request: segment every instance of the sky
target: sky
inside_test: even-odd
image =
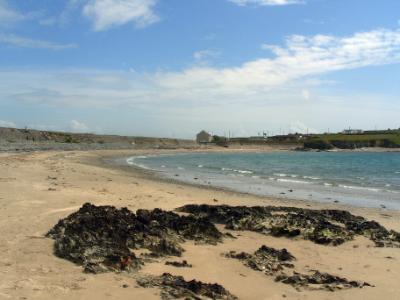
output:
[[[0,0],[0,126],[93,133],[184,138],[193,138],[198,131],[204,129],[214,134],[240,136],[256,135],[264,131],[270,134],[302,132],[337,132],[345,128],[376,129],[400,128],[400,0],[108,0]]]

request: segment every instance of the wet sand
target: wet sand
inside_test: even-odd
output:
[[[144,151],[93,151],[89,152],[56,152],[0,155],[0,299],[159,299],[159,290],[139,288],[129,275],[109,273],[98,275],[84,274],[81,267],[53,255],[53,240],[44,238],[45,233],[62,218],[77,210],[83,203],[88,202],[98,205],[111,205],[128,208],[133,211],[140,208],[152,209],[157,207],[168,210],[190,203],[204,204],[254,205],[282,205],[320,209],[324,208],[345,209],[356,215],[360,215],[379,222],[388,228],[400,231],[400,212],[349,207],[338,204],[322,204],[304,201],[266,198],[220,190],[199,187],[156,179],[150,173],[126,167],[118,167],[105,164],[104,159],[118,156],[141,155]],[[397,281],[400,276],[400,249],[386,248],[376,248],[370,240],[361,237],[337,247],[317,245],[309,241],[270,237],[251,232],[232,232],[238,239],[228,239],[216,246],[195,244],[189,241],[183,245],[186,250],[182,258],[193,264],[193,268],[177,268],[160,263],[148,264],[139,272],[157,275],[167,271],[176,275],[183,275],[187,280],[194,279],[212,283],[217,282],[241,299],[400,299],[400,288]],[[221,253],[231,250],[253,252],[263,244],[276,248],[286,248],[297,257],[296,269],[303,272],[314,269],[357,280],[369,282],[375,286],[334,292],[297,290],[290,286],[274,282],[273,278],[248,268],[239,261],[222,257]]]

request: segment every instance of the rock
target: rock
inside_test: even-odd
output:
[[[310,276],[293,271],[291,275],[287,275],[284,271],[294,269],[295,266],[291,263],[296,260],[294,256],[285,249],[278,250],[264,245],[253,254],[245,253],[246,252],[238,253],[232,251],[224,255],[227,257],[241,260],[246,266],[253,269],[253,270],[260,271],[269,276],[275,276],[275,281],[289,284],[298,289],[302,288],[324,290],[333,291],[339,289],[344,289],[358,287],[370,286],[368,283],[353,281],[326,273],[322,273],[318,271],[314,271]]]
[[[245,265],[255,270],[264,272],[269,275],[272,275],[279,271],[281,271],[285,268],[293,268],[294,266],[290,262],[296,258],[285,249],[277,250],[263,245],[254,254],[250,254],[243,252],[237,254],[234,250],[224,255],[229,258],[233,258],[241,260]]]
[[[211,299],[217,299],[230,300],[237,299],[237,297],[233,295],[220,285],[216,283],[212,284],[194,280],[187,281],[181,276],[174,276],[168,273],[165,273],[160,276],[151,276],[140,278],[137,281],[141,287],[148,288],[159,287],[161,290],[161,298],[164,300],[181,298],[190,300]]]
[[[375,221],[368,221],[362,217],[353,215],[346,211],[338,210],[317,210],[289,207],[257,206],[253,207],[239,206],[235,207],[224,205],[187,205],[177,209],[177,211],[189,213],[198,217],[206,217],[212,222],[221,224],[225,224],[226,228],[232,230],[248,230],[278,237],[299,237],[310,240],[319,244],[337,246],[353,239],[355,235],[359,235],[367,237],[374,241],[377,247],[393,247],[400,248],[400,233],[385,228]]]
[[[188,239],[204,243],[215,244],[222,240],[223,234],[210,222],[204,218],[192,216],[181,216],[172,212],[168,212],[157,209],[151,211],[145,210],[139,210],[134,214],[126,208],[117,209],[111,206],[96,206],[86,203],[78,211],[61,220],[48,232],[47,237],[55,238],[54,251],[56,255],[83,266],[85,271],[95,273],[110,271],[126,271],[130,272],[138,270],[143,263],[142,259],[136,257],[130,249],[147,249],[161,256],[166,255],[180,256],[184,250],[180,244]]]
[[[170,265],[176,267],[183,267],[190,268],[193,266],[190,264],[188,264],[186,260],[181,261],[183,262],[174,261],[170,262],[172,261],[168,261],[164,264],[166,265]]]
[[[331,291],[343,289],[356,288],[361,288],[367,286],[371,286],[370,284],[363,282],[354,281],[350,281],[344,278],[328,274],[329,273],[322,273],[318,271],[314,271],[312,274],[308,275],[293,272],[293,275],[279,274],[275,279],[275,281],[284,283],[285,284],[289,284],[297,288],[301,287],[313,290],[324,290]]]

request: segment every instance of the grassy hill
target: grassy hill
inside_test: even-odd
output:
[[[44,131],[28,129],[21,129],[0,127],[0,151],[27,150],[81,150],[104,149],[142,149],[151,148],[164,149],[187,148],[197,147],[196,142],[189,140],[149,137],[140,137],[109,135],[101,135],[85,133],[72,133],[64,132]]]
[[[345,149],[353,149],[365,147],[372,147],[395,148],[400,148],[400,131],[393,131],[392,133],[388,133],[356,134],[348,134],[350,135],[342,134],[329,134],[319,135],[313,136],[309,138],[304,143],[304,148],[318,149],[325,150],[334,148]]]

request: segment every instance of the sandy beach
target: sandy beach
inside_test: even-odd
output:
[[[44,236],[60,219],[76,211],[86,202],[98,205],[112,205],[118,207],[126,207],[132,211],[157,208],[171,210],[186,204],[218,204],[260,206],[275,205],[319,209],[345,209],[352,213],[380,223],[389,229],[400,231],[400,212],[374,209],[348,207],[337,203],[325,204],[303,201],[267,198],[159,180],[150,174],[133,168],[108,165],[103,161],[110,158],[137,155],[145,153],[158,153],[162,150],[132,151],[109,150],[85,152],[44,152],[0,155],[0,299],[160,299],[159,289],[145,289],[138,286],[133,278],[127,274],[108,273],[97,275],[83,273],[82,267],[53,255],[53,240]],[[305,240],[272,237],[252,232],[235,232],[231,232],[238,239],[225,239],[223,243],[216,245],[196,245],[192,242],[183,243],[185,251],[182,258],[192,264],[193,268],[178,268],[164,265],[165,259],[157,263],[146,264],[139,272],[147,274],[160,275],[164,272],[183,276],[187,280],[195,279],[211,283],[219,283],[240,299],[400,299],[400,288],[398,282],[400,275],[400,248],[377,248],[371,240],[360,237],[336,247],[319,245]],[[226,258],[220,255],[231,250],[250,252],[257,250],[261,245],[277,248],[287,248],[297,259],[295,269],[304,272],[315,269],[343,277],[370,283],[373,287],[357,288],[332,292],[324,291],[296,290],[292,286],[275,282],[273,278],[244,266],[240,261]],[[223,227],[218,227],[222,231],[227,232]]]

